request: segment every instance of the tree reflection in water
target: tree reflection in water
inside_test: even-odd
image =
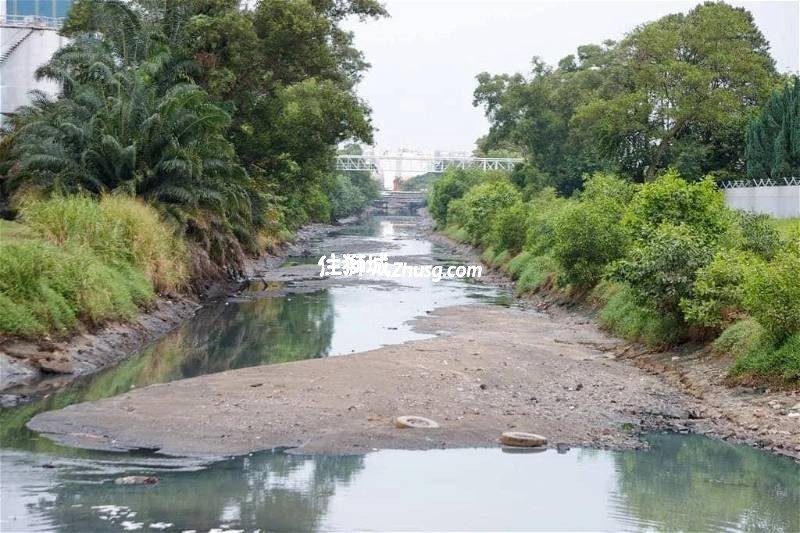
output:
[[[651,524],[658,528],[676,531],[705,531],[719,529],[730,529],[752,531],[800,531],[800,471],[790,459],[778,458],[746,446],[730,444],[692,435],[649,435],[650,451],[614,454],[618,493],[614,496],[621,516],[627,516],[630,523]]]
[[[137,355],[111,368],[73,382],[60,391],[45,398],[16,408],[0,410],[0,446],[47,451],[55,447],[45,439],[35,438],[23,425],[34,415],[43,411],[62,408],[75,403],[97,400],[126,392],[133,388],[242,367],[299,360],[323,356],[329,352],[334,326],[333,300],[327,290],[309,294],[297,294],[290,297],[266,298],[227,305],[213,305],[202,308],[196,316]]]
[[[47,523],[62,531],[101,531],[119,528],[122,521],[141,523],[146,531],[152,523],[172,523],[170,530],[191,530],[206,531],[212,528],[224,526],[252,531],[259,528],[263,531],[309,531],[317,529],[337,486],[349,483],[355,474],[363,468],[364,456],[308,457],[287,455],[283,453],[263,453],[228,460],[215,464],[212,468],[195,472],[158,473],[161,482],[154,486],[110,486],[88,476],[59,483],[49,491],[53,497],[39,500],[35,512]],[[123,506],[136,514],[128,517],[123,513],[112,519],[95,506]]]

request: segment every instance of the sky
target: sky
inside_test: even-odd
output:
[[[575,51],[578,45],[619,39],[636,26],[670,13],[690,10],[697,2],[673,1],[587,1],[397,0],[384,1],[391,17],[363,22],[348,20],[344,26],[355,33],[355,45],[363,51],[371,67],[358,87],[358,93],[372,106],[376,145],[379,150],[404,148],[471,151],[477,138],[487,133],[488,125],[481,109],[472,107],[472,94],[476,85],[475,76],[484,70],[492,73],[529,72],[532,57],[537,54],[550,64]],[[770,44],[779,72],[797,72],[800,68],[800,0],[788,1],[728,2],[747,8]]]

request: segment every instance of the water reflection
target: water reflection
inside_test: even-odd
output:
[[[691,531],[733,529],[751,531],[800,531],[800,465],[787,459],[781,459],[744,446],[737,446],[696,436],[654,435],[649,438],[654,447],[654,452],[615,454],[615,467],[617,482],[615,496],[622,515],[632,517],[632,523],[652,523],[660,529]]]
[[[715,530],[746,530],[797,531],[800,526],[800,466],[748,448],[692,436],[655,435],[651,451],[614,452],[575,449],[563,455],[550,451],[539,454],[506,454],[498,449],[472,449],[420,451],[383,451],[363,456],[298,457],[279,453],[266,453],[228,460],[196,472],[158,472],[162,482],[152,487],[115,486],[101,476],[68,472],[37,483],[35,474],[19,492],[29,503],[28,512],[40,529],[54,528],[65,531],[104,531],[117,528],[126,520],[147,527],[154,523],[171,523],[176,530],[194,529],[202,531],[217,527],[271,530],[343,530],[364,529],[395,530],[597,530],[644,529],[704,531]],[[4,513],[4,532],[13,517]]]

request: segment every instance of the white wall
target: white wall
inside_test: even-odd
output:
[[[36,89],[42,90],[53,96],[57,91],[59,87],[52,81],[36,81],[34,73],[37,68],[48,61],[51,56],[56,50],[67,42],[66,38],[61,37],[55,29],[34,29],[32,34],[18,47],[14,51],[0,67],[0,113],[7,113],[12,112],[19,106],[29,103],[29,91]],[[0,49],[4,52],[31,30],[27,28],[3,26],[0,30]]]
[[[768,214],[778,218],[795,218],[800,217],[800,186],[792,185],[784,186],[744,187],[724,189],[724,193],[727,205],[732,208],[745,210]]]

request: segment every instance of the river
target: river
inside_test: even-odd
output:
[[[403,278],[401,283],[367,279],[360,283],[336,283],[311,290],[300,282],[286,281],[279,291],[270,291],[257,279],[239,294],[207,304],[192,319],[131,358],[110,369],[77,380],[53,395],[0,413],[1,531],[229,530],[476,529],[596,529],[751,530],[800,531],[800,466],[792,461],[747,448],[697,436],[660,434],[646,436],[651,449],[636,451],[569,450],[511,454],[498,448],[418,451],[381,450],[361,456],[299,456],[278,450],[212,462],[165,457],[153,454],[111,454],[60,447],[24,428],[25,422],[38,412],[119,394],[136,387],[244,367],[318,357],[331,357],[427,337],[411,329],[407,321],[440,307],[477,301],[513,306],[513,298],[502,290],[468,281]],[[421,263],[454,264],[459,259],[425,238],[416,216],[374,216],[314,243],[311,256],[288,258],[286,267],[312,263],[328,252],[388,251],[390,255]],[[161,480],[154,486],[115,486],[115,477],[151,473]]]

